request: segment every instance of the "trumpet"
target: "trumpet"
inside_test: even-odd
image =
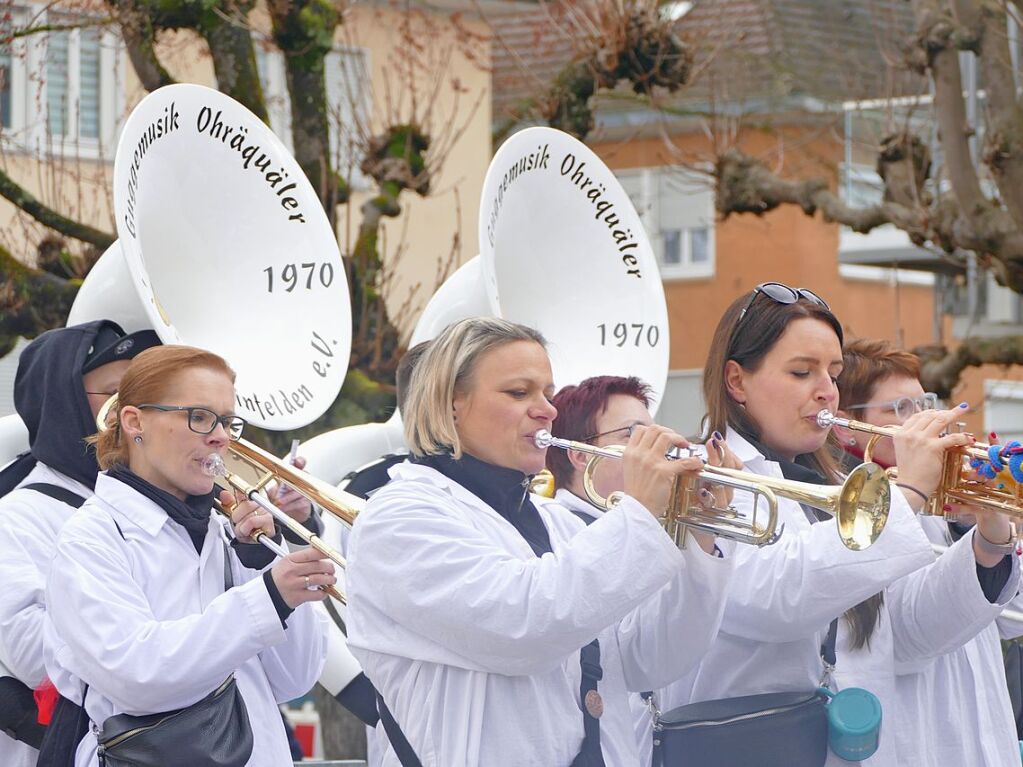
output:
[[[232,488],[254,502],[305,543],[325,556],[342,569],[347,569],[345,557],[268,500],[262,492],[271,481],[288,484],[308,500],[334,515],[350,528],[364,504],[362,499],[339,490],[288,464],[247,441],[241,439],[229,441],[228,450],[234,459],[259,473],[259,479],[250,483],[237,473],[230,471],[220,455],[214,452],[204,460],[202,468],[207,475],[221,478]],[[107,431],[119,403],[115,394],[102,407],[95,420],[99,431]],[[270,532],[259,530],[252,535],[255,540],[278,556],[286,556],[289,551],[274,541]],[[345,595],[334,586],[320,586],[319,588],[342,603],[347,604]],[[230,520],[231,512],[215,500],[215,509]]]
[[[970,478],[964,470],[963,460],[990,462],[998,469],[1006,460],[997,445],[976,443],[971,446],[955,447],[945,451],[940,481],[936,490],[930,497],[920,513],[944,517],[946,508],[950,503],[968,505],[1023,518],[1023,492],[1018,482],[1010,480],[995,486]],[[875,446],[880,439],[897,435],[901,426],[879,426],[836,416],[826,409],[819,412],[816,417],[818,426],[828,428],[835,425],[872,435],[864,451],[864,460],[869,461]],[[897,468],[888,470],[893,479],[897,477]]]
[[[842,486],[820,485],[770,477],[708,464],[695,475],[676,478],[668,506],[661,518],[661,523],[677,545],[684,548],[687,529],[691,528],[754,546],[770,545],[780,537],[783,528],[778,527],[777,497],[785,497],[824,511],[835,518],[841,540],[850,550],[863,550],[875,542],[886,524],[890,505],[890,485],[886,473],[876,464],[864,463],[852,471]],[[583,480],[585,491],[590,502],[604,509],[612,509],[624,494],[616,491],[605,498],[596,489],[593,482],[594,472],[601,459],[622,459],[625,446],[597,447],[581,442],[553,437],[548,431],[540,430],[533,439],[539,448],[554,447],[586,453],[592,456],[584,471]],[[754,497],[753,509],[749,519],[743,519],[733,507],[706,507],[696,501],[701,481],[751,493]],[[766,519],[761,522],[758,511],[760,498],[767,504]],[[669,461],[683,457],[678,448],[673,448],[665,456]]]

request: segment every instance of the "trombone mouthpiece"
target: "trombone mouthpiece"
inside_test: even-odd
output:
[[[538,430],[534,436],[535,445],[539,448],[547,448],[551,446],[553,442],[553,438],[550,432],[546,430]]]
[[[213,477],[225,476],[227,473],[226,467],[222,457],[217,453],[212,453],[202,460],[201,465],[202,471],[207,475]]]
[[[821,409],[816,416],[816,422],[819,428],[824,429],[831,427],[835,422],[835,417],[828,409]]]

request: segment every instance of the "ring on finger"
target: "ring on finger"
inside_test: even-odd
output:
[[[302,577],[304,577],[305,587],[308,589],[310,586],[310,579],[309,575],[306,575]]]

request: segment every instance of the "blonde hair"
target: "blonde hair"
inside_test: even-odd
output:
[[[528,327],[496,318],[471,318],[450,325],[432,341],[413,371],[403,413],[405,439],[411,453],[416,456],[433,455],[451,451],[456,459],[461,457],[462,451],[453,416],[454,396],[469,389],[478,360],[491,350],[516,341],[531,341],[546,349],[546,339],[537,331]]]
[[[88,440],[95,444],[98,464],[104,471],[118,465],[127,465],[129,457],[128,446],[122,438],[120,419],[120,409],[126,406],[136,406],[160,401],[182,373],[194,368],[202,368],[223,373],[234,383],[236,375],[223,358],[209,351],[181,345],[165,345],[148,349],[134,358],[122,378],[119,386],[116,419],[109,427]]]

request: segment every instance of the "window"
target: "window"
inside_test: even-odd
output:
[[[367,125],[369,108],[366,95],[367,69],[367,54],[364,50],[346,49],[335,50],[327,55],[325,62],[325,81],[327,97],[331,161],[337,171],[346,177],[353,189],[365,189],[369,187],[368,179],[359,170],[362,154],[361,126]],[[291,109],[283,58],[278,50],[257,45],[257,65],[270,118],[271,127],[289,150],[293,151],[291,128]]]
[[[97,141],[101,135],[102,86],[101,81],[101,35],[97,27],[84,27],[76,30],[51,32],[47,38],[45,79],[48,133],[56,140],[79,139]]]
[[[12,125],[12,57],[11,16],[5,14],[6,18],[0,19],[0,128],[9,129]]]
[[[74,26],[79,18],[47,11],[43,6],[29,6],[12,11],[9,22],[0,22],[0,102],[0,113],[5,151],[49,155],[57,154],[74,155],[84,159],[111,159],[115,149],[118,121],[124,111],[122,44],[117,30],[99,25]],[[23,29],[30,24],[36,28],[74,27],[30,34],[12,39],[6,31],[5,23],[16,29]],[[5,48],[2,40],[10,41]]]
[[[699,177],[691,171],[680,167],[662,167],[617,172],[618,177],[643,222],[664,279],[706,278],[714,275],[714,217],[713,192],[710,182]]]

